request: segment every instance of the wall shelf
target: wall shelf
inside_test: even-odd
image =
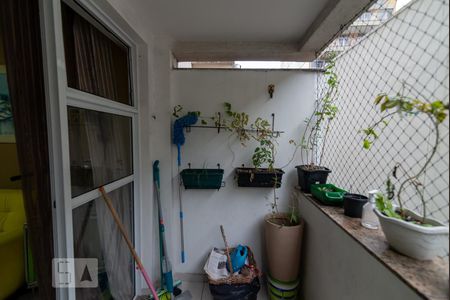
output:
[[[228,127],[222,126],[199,125],[198,125],[191,125],[193,126],[189,126],[185,127],[186,132],[191,132],[192,127],[193,128],[200,129],[216,129],[219,134],[222,130],[227,131],[228,131]],[[274,129],[275,125],[275,115],[276,114],[272,113],[272,130],[266,132],[273,135],[273,137],[278,138],[282,134],[286,132],[282,131],[278,131]],[[251,132],[256,133],[260,132],[260,130],[248,128],[243,130],[246,132]],[[221,113],[216,113],[219,117],[218,123],[221,124],[222,118]]]

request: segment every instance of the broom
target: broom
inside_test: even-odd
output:
[[[104,187],[100,187],[99,190],[101,193],[105,202],[111,213],[115,222],[119,229],[137,265],[137,267],[140,271],[153,295],[153,299],[159,300],[159,298],[149,276],[146,271],[130,239],[129,238],[117,212],[113,206],[110,198],[108,197]]]

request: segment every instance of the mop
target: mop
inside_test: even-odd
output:
[[[179,197],[180,213],[179,215],[180,217],[181,251],[181,262],[185,263],[186,260],[185,255],[184,228],[184,218],[182,198],[181,191],[181,175],[180,171],[181,163],[181,146],[185,144],[184,128],[196,124],[198,121],[198,114],[192,113],[176,120],[174,124],[173,138],[173,142],[177,147],[178,152],[177,159],[178,171],[179,183],[178,181],[179,187],[178,193]]]
[[[158,209],[159,224],[160,242],[161,268],[161,276],[162,286],[170,293],[174,293],[173,277],[171,263],[169,259],[167,248],[167,243],[165,237],[165,226],[162,209],[160,190],[160,180],[159,163],[159,159],[153,163],[153,176],[155,187],[156,193],[156,197]]]
[[[161,276],[162,288],[166,288],[162,292],[162,299],[170,299],[169,295],[173,294],[177,300],[184,300],[193,299],[189,291],[182,292],[177,286],[181,284],[181,281],[179,281],[174,284],[172,269],[168,253],[167,243],[165,237],[165,225],[162,208],[160,188],[160,182],[159,159],[153,163],[153,175],[156,193],[156,197],[157,201],[159,222],[160,242],[160,251],[161,257],[160,261],[161,265]]]
[[[153,296],[153,299],[160,300],[153,285],[151,280],[144,267],[130,239],[129,238],[117,212],[114,208],[111,199],[107,195],[104,187],[100,187],[99,190],[101,193],[105,202],[111,213],[115,222],[118,227],[120,232],[125,240],[126,243],[137,265],[137,267],[141,272]]]

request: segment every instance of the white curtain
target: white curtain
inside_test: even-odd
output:
[[[134,290],[131,271],[132,263],[130,252],[114,221],[110,212],[105,203],[102,199],[96,199],[95,204],[99,233],[98,233],[106,271],[111,292],[114,299],[132,299]],[[124,149],[126,145],[117,142],[121,140],[119,135],[122,129],[117,127],[121,124],[114,122],[112,118],[96,113],[86,112],[86,131],[93,173],[94,186],[100,186],[106,184],[110,178],[117,178],[118,174],[123,167],[122,158],[130,153]],[[109,193],[114,206],[127,230],[129,236],[132,237],[132,208],[131,187],[127,186]]]
[[[134,295],[133,275],[134,271],[132,258],[130,252],[113,219],[110,212],[102,199],[96,199],[94,205],[90,205],[86,210],[81,212],[84,216],[84,221],[74,225],[74,230],[80,233],[80,239],[76,242],[84,244],[77,250],[79,255],[102,251],[101,255],[107,275],[110,292],[113,298],[118,300],[127,299],[132,299]],[[122,177],[125,170],[130,169],[128,164],[133,160],[127,156],[132,156],[130,126],[124,126],[128,122],[116,122],[118,117],[114,118],[113,115],[80,109],[80,119],[84,125],[87,141],[87,145],[92,171],[94,187],[102,186]],[[110,99],[116,99],[117,93],[114,75],[114,63],[110,41],[85,20],[75,15],[73,31],[74,35],[78,82],[80,90],[103,96]],[[130,237],[133,237],[132,227],[133,217],[132,184],[111,192],[109,195]],[[90,234],[85,231],[96,227],[88,225],[97,223],[99,241],[91,241],[101,249],[89,249],[89,241],[84,237]],[[96,299],[103,298],[99,290],[79,289],[76,295],[82,299]]]

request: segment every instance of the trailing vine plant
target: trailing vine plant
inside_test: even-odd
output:
[[[377,96],[375,100],[375,105],[379,106],[381,113],[387,113],[371,126],[361,131],[364,135],[363,148],[369,150],[379,138],[384,129],[389,126],[389,122],[395,115],[408,116],[416,116],[425,115],[432,124],[434,129],[435,137],[432,149],[419,171],[412,175],[408,175],[401,165],[397,163],[391,175],[398,180],[397,172],[400,170],[405,173],[407,178],[401,182],[397,193],[395,193],[395,187],[392,183],[390,177],[387,182],[387,189],[388,195],[387,197],[381,194],[377,196],[377,208],[388,216],[398,218],[407,219],[402,198],[402,193],[408,185],[412,185],[419,196],[422,204],[422,223],[425,223],[427,216],[427,211],[423,184],[420,180],[420,176],[424,174],[430,165],[437,152],[441,136],[440,131],[440,126],[447,118],[449,109],[449,105],[440,100],[432,101],[425,101],[400,94],[392,97],[384,93]],[[392,201],[395,197],[396,194],[399,205],[399,213],[393,210]]]
[[[296,146],[292,159],[288,162],[288,166],[293,160],[298,150],[301,149],[301,156],[302,164],[312,169],[317,169],[320,165],[323,159],[325,151],[325,147],[332,122],[335,118],[339,110],[335,104],[337,100],[338,88],[339,83],[337,74],[335,71],[335,66],[336,62],[333,56],[328,62],[324,72],[325,76],[326,89],[322,98],[316,101],[316,105],[311,117],[305,119],[306,129],[299,143],[291,139],[290,143]],[[320,138],[322,140],[320,144],[319,143]]]
[[[230,103],[224,103],[225,113],[228,118],[224,120],[223,124],[226,129],[236,134],[240,141],[242,146],[246,147],[248,142],[252,140],[257,142],[258,146],[256,147],[252,156],[252,163],[255,168],[259,169],[264,166],[268,167],[269,171],[273,171],[274,169],[277,142],[276,141],[276,135],[272,132],[271,125],[269,121],[260,117],[257,118],[254,123],[249,124],[250,122],[249,114],[242,112],[234,112]]]
[[[228,130],[236,134],[240,141],[242,146],[246,147],[248,142],[253,141],[257,142],[258,146],[256,147],[252,156],[252,164],[257,170],[266,165],[269,172],[275,172],[275,161],[278,135],[272,131],[271,123],[267,120],[259,117],[254,122],[250,124],[250,119],[247,113],[233,111],[231,103],[224,103],[225,114],[230,119],[225,119],[223,122],[223,126]],[[278,197],[276,189],[279,183],[279,179],[277,175],[274,176],[273,200],[271,206],[272,214],[278,213]],[[292,223],[298,221],[296,211],[292,210],[290,213],[290,222]]]
[[[220,118],[217,114],[212,117],[203,117],[201,112],[199,111],[188,112],[188,114],[196,114],[201,121],[201,124],[206,126],[213,122],[214,126],[223,128],[226,130],[231,132],[237,136],[242,146],[246,147],[248,142],[255,141],[259,144],[255,149],[252,158],[252,163],[255,168],[259,169],[267,165],[269,172],[274,170],[277,141],[276,140],[277,136],[272,131],[271,125],[269,121],[260,117],[257,118],[254,123],[250,123],[250,118],[248,114],[244,112],[238,112],[234,111],[231,104],[227,102],[224,105],[224,109],[225,117]],[[172,116],[178,119],[183,112],[183,108],[180,104],[173,108]]]

